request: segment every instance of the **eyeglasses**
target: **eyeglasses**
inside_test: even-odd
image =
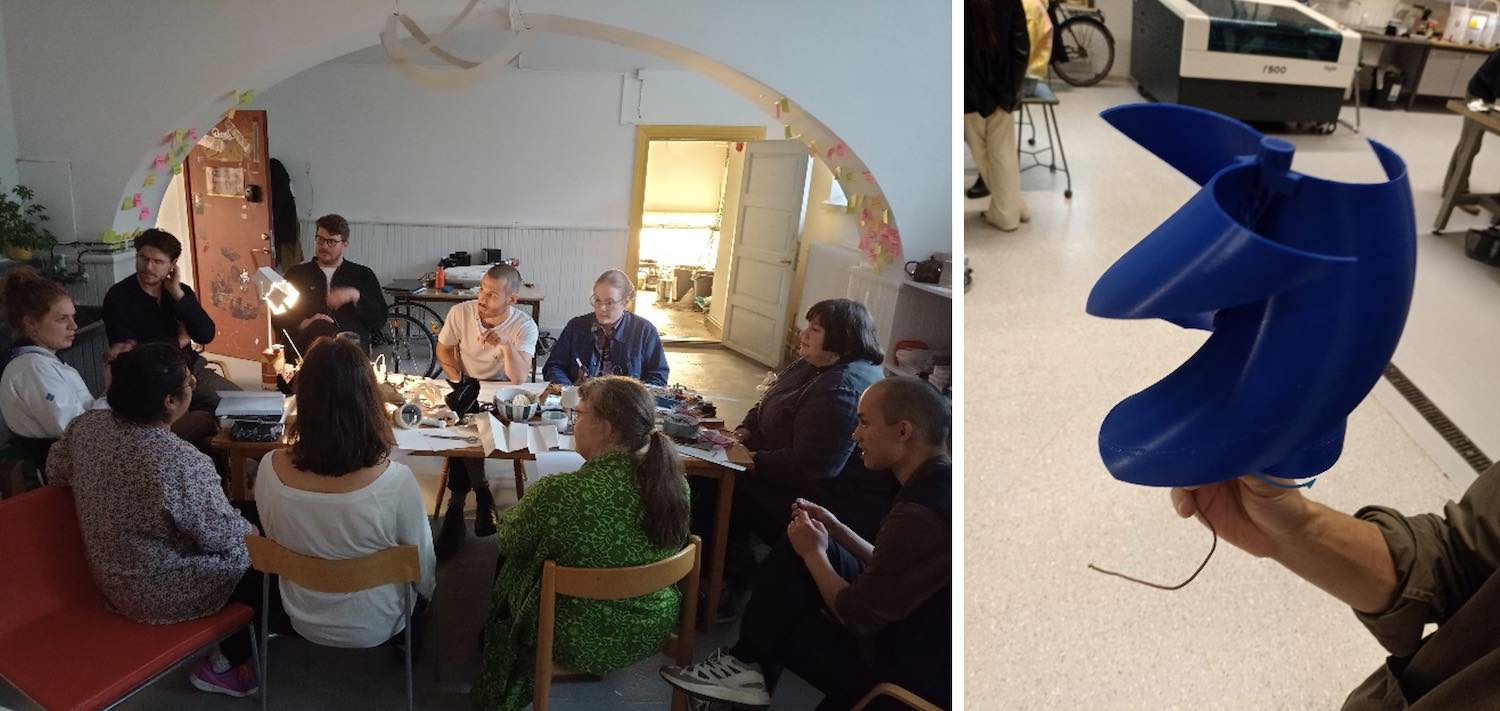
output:
[[[610,299],[606,300],[601,300],[596,296],[591,298],[592,305],[596,307],[611,308],[616,306],[625,304],[627,300],[623,299],[619,300]]]
[[[322,238],[320,237],[315,239],[318,246],[332,246],[343,243],[346,240],[334,238]]]

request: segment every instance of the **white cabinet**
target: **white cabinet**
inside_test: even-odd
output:
[[[1439,50],[1431,50],[1415,92],[1420,95],[1445,97],[1462,96],[1472,71],[1467,74],[1462,74],[1466,55],[1462,52]],[[1482,60],[1484,55],[1475,55]],[[1457,95],[1453,92],[1457,86]]]
[[[882,349],[886,352],[888,369],[892,362],[896,343],[905,340],[924,340],[933,350],[952,354],[952,289],[936,285],[912,282],[896,269],[890,269],[884,274],[877,274],[866,265],[849,268],[848,298],[864,303],[871,312]]]

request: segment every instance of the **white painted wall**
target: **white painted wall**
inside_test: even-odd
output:
[[[357,0],[264,0],[260,2],[139,0],[99,3],[92,0],[3,0],[4,37],[20,152],[53,155],[72,160],[81,237],[90,238],[109,227],[134,228],[134,220],[118,210],[120,198],[138,186],[162,135],[173,128],[206,128],[222,113],[226,91],[248,88],[262,91],[305,69],[374,43],[390,7]],[[743,3],[731,0],[608,2],[604,0],[530,0],[524,11],[580,18],[663,40],[764,84],[791,98],[845,141],[879,180],[913,254],[933,251],[951,242],[951,7],[894,0],[806,2],[783,0]],[[624,224],[625,201],[600,194],[561,199],[554,191],[538,211],[573,224]],[[579,143],[540,141],[552,163],[578,162],[568,154],[618,152],[613,137],[577,136]],[[432,27],[456,5],[445,0],[406,0],[400,9]],[[479,208],[440,199],[427,214],[450,209],[462,219]],[[397,168],[387,163],[378,168],[388,177],[368,176],[386,190],[395,190]],[[639,116],[650,117],[652,75],[646,71]],[[381,111],[413,112],[404,96],[388,96]],[[314,166],[318,204],[331,196],[350,203],[357,195],[324,196],[326,183]],[[414,152],[409,147],[366,146],[370,152],[400,157]],[[159,184],[147,197],[154,207],[166,185]],[[352,123],[325,116],[335,131]],[[476,117],[470,131],[493,130]],[[270,132],[277,137],[277,117],[271,115]]]
[[[15,123],[15,113],[12,101],[4,35],[5,22],[3,8],[0,8],[0,180],[7,191],[17,183],[18,179],[16,160],[19,156]]]
[[[644,212],[672,212],[717,213],[724,184],[728,146],[726,142],[702,141],[653,141],[648,145],[647,173],[644,198]]]

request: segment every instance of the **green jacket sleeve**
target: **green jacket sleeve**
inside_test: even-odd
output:
[[[1391,608],[1379,614],[1355,614],[1388,651],[1399,657],[1411,656],[1420,645],[1424,623],[1445,623],[1500,567],[1500,464],[1481,474],[1459,502],[1449,502],[1442,513],[1405,516],[1389,508],[1370,506],[1357,511],[1355,517],[1375,523],[1384,535],[1395,565],[1400,593]]]

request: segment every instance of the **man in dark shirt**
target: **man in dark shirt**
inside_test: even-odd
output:
[[[738,641],[729,650],[718,649],[704,662],[687,667],[667,666],[660,671],[664,679],[701,700],[745,706],[767,706],[781,669],[790,669],[826,695],[819,709],[849,709],[877,683],[890,681],[946,709],[951,699],[951,462],[946,452],[952,412],[947,400],[926,382],[915,378],[890,378],[875,383],[862,395],[858,407],[859,424],[853,436],[869,469],[889,469],[903,485],[892,508],[882,521],[873,546],[822,507],[800,498],[794,505],[786,539],[775,547],[757,573]]]
[[[316,220],[316,253],[314,259],[290,268],[284,277],[299,291],[298,301],[287,313],[273,319],[279,337],[283,339],[282,331],[291,336],[298,351],[304,351],[317,336],[348,331],[359,335],[361,347],[368,352],[371,345],[371,335],[381,327],[387,307],[378,278],[368,267],[343,259],[351,236],[347,219],[337,214],[328,214]]]
[[[181,283],[180,270],[176,263],[182,252],[181,242],[169,232],[153,228],[145,231],[133,241],[136,252],[136,273],[117,283],[108,290],[103,301],[102,315],[112,355],[132,348],[139,343],[166,342],[177,344],[197,381],[190,406],[191,411],[212,413],[218,405],[220,391],[241,389],[230,381],[205,368],[207,361],[192,348],[192,343],[209,344],[216,335],[216,324],[204,310],[190,287]]]

